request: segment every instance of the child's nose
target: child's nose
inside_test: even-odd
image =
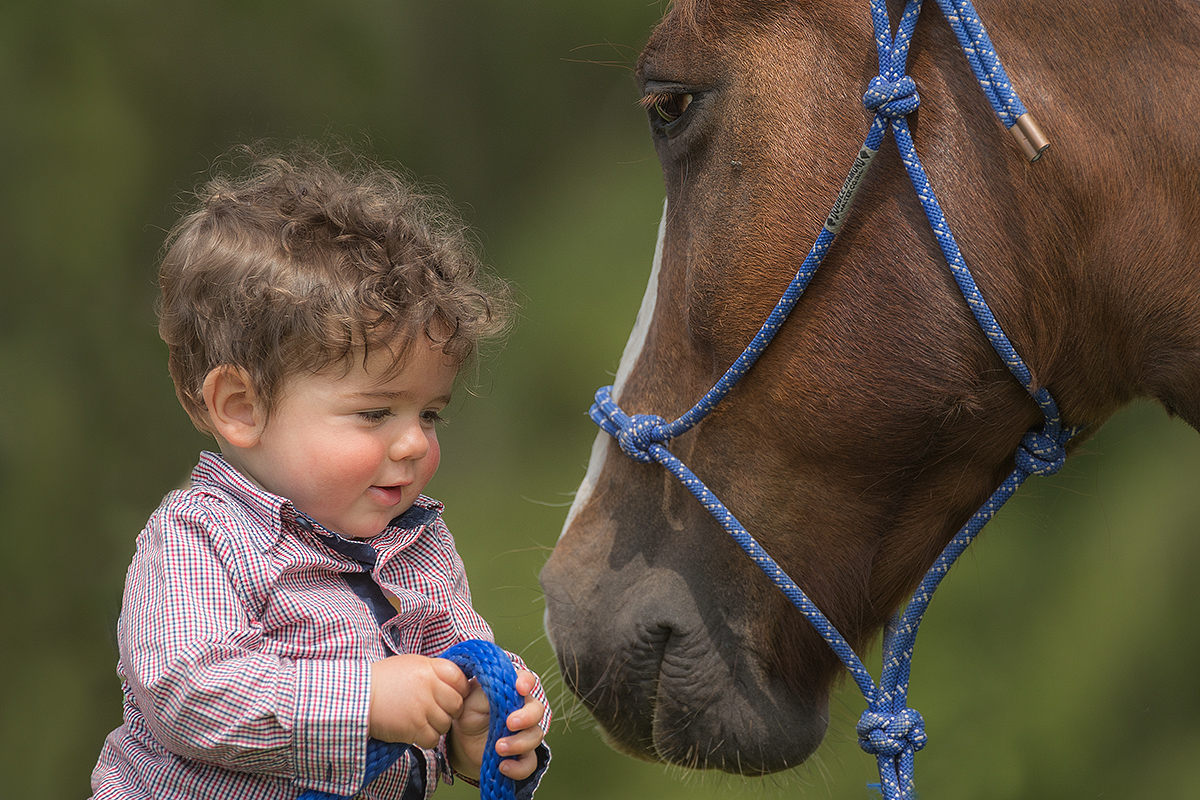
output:
[[[425,429],[415,420],[412,424],[404,425],[396,437],[392,442],[389,451],[389,456],[393,461],[414,460],[422,458],[428,453],[430,445]]]

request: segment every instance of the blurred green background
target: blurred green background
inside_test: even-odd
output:
[[[578,800],[619,798],[866,797],[874,766],[852,740],[862,702],[850,687],[835,698],[831,734],[816,758],[788,775],[747,781],[636,762],[608,751],[588,718],[565,696],[543,635],[537,573],[556,537],[596,432],[585,416],[594,388],[610,380],[645,284],[663,193],[629,68],[663,7],[647,0],[377,0],[175,3],[134,0],[9,0],[0,12],[0,543],[0,798],[86,798],[89,774],[104,737],[121,719],[114,628],[134,536],[163,493],[182,480],[205,444],[175,402],[152,312],[157,251],[185,192],[232,143],[262,137],[341,135],[445,188],[477,229],[490,263],[520,289],[523,316],[504,353],[484,366],[478,396],[456,402],[444,437],[444,466],[429,491],[444,500],[470,573],[477,604],[503,641],[546,677],[559,714],[551,735],[556,759],[538,797]],[[911,697],[926,718],[932,742],[918,760],[918,786],[927,798],[1196,797],[1192,769],[1200,760],[1197,613],[1200,609],[1200,436],[1154,407],[1141,404],[1121,414],[1054,478],[1031,482],[958,566],[935,601],[918,648]],[[446,797],[472,796],[457,786]]]

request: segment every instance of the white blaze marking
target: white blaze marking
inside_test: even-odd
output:
[[[645,343],[648,328],[653,317],[657,298],[658,277],[662,259],[667,213],[667,205],[664,199],[663,214],[659,225],[653,263],[646,291],[643,297],[633,329],[623,351],[614,382],[612,396],[614,401],[618,401],[622,387]],[[577,490],[560,535],[568,529],[577,513],[588,501],[604,465],[607,441],[611,437],[601,430],[594,441],[585,477]]]

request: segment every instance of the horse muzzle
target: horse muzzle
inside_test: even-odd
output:
[[[681,576],[675,571],[649,568],[632,581],[626,573],[598,582],[579,578],[578,567],[556,551],[541,574],[546,596],[546,627],[567,686],[576,694],[600,724],[611,747],[638,758],[698,769],[716,769],[743,775],[767,774],[799,765],[819,746],[828,724],[828,696],[806,698],[765,667],[767,643],[756,645],[731,628],[727,620],[706,624]]]

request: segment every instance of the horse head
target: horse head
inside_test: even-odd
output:
[[[1171,37],[1200,30],[1197,7],[1165,2],[1146,14],[1169,24],[1157,30],[1108,3],[1077,16],[1087,31],[1027,25],[1041,13],[1025,0],[977,3],[1014,79],[1039,106],[1055,145],[1049,157],[1031,166],[994,121],[944,19],[927,12],[913,41],[907,68],[920,90],[920,107],[908,120],[931,180],[984,295],[1041,386],[1050,387],[1067,422],[1093,431],[1133,396],[1151,396],[1195,426],[1200,423],[1200,207],[1194,186],[1200,147],[1186,110],[1200,108],[1194,83],[1197,56]],[[868,176],[841,233],[789,319],[752,369],[703,423],[668,445],[722,499],[855,648],[866,647],[950,539],[1013,467],[1013,453],[1041,413],[989,345],[955,285],[890,139]],[[769,2],[676,0],[640,55],[636,73],[667,192],[650,283],[613,390],[626,412],[678,417],[708,390],[750,341],[807,254],[841,186],[872,115],[861,103],[867,81],[878,72],[867,0]],[[815,750],[826,732],[829,694],[841,667],[827,645],[689,494],[659,466],[626,459],[615,441],[601,435],[555,551],[542,572],[548,631],[567,683],[597,718],[615,747],[638,757],[754,775],[795,766]],[[1186,61],[1167,69],[1144,54],[1146,74],[1186,95],[1169,103],[1132,62],[1105,67],[1112,25],[1134,37],[1151,37]],[[1112,123],[1102,142],[1091,135],[1090,103],[1139,115],[1139,126]],[[1153,138],[1158,157],[1138,154],[1137,137]]]

